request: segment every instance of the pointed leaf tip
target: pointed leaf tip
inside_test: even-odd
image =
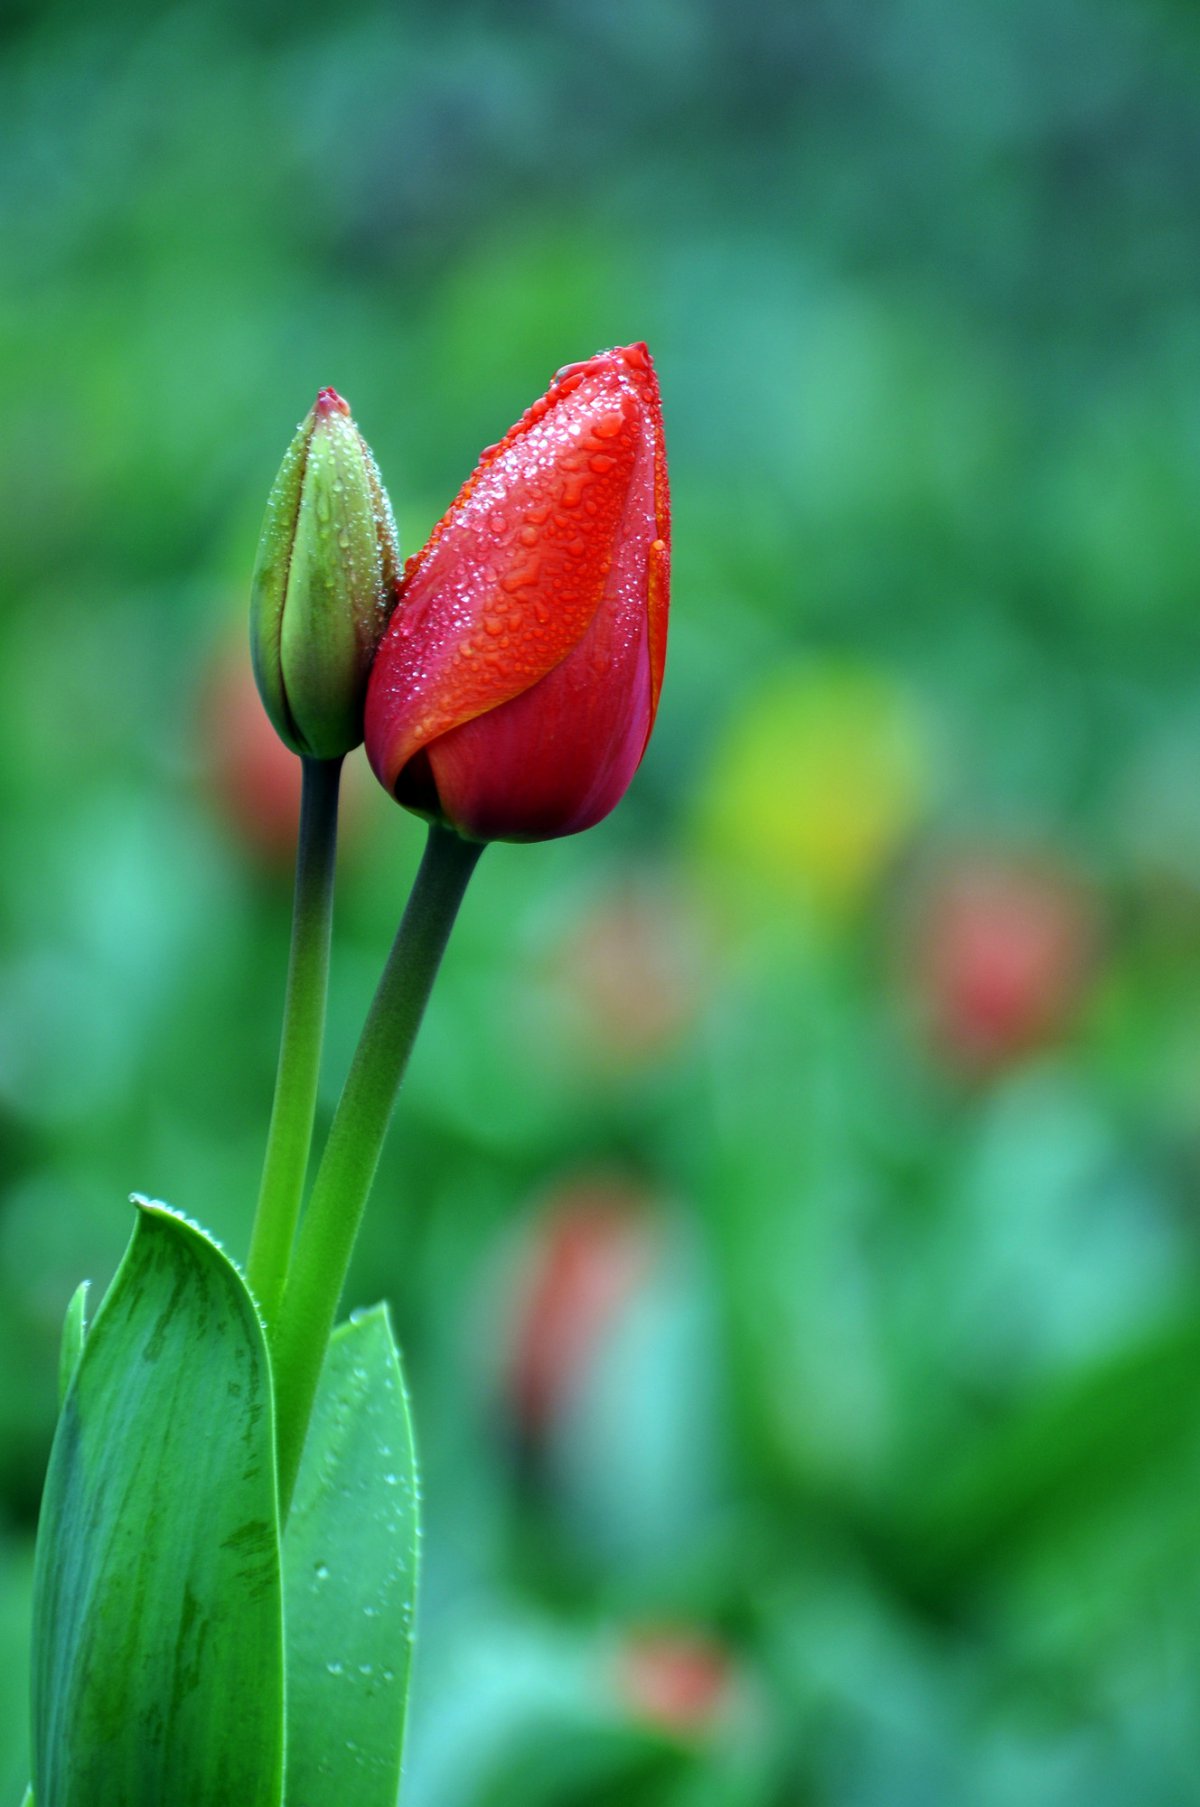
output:
[[[272,1409],[266,1348],[253,1304],[235,1267],[203,1231],[158,1202],[139,1201],[139,1214],[126,1256],[82,1346],[56,1433],[43,1500],[35,1577],[33,1675],[34,1785],[39,1807],[103,1807],[129,1801],[187,1801],[191,1807],[219,1807],[235,1799],[249,1807],[279,1807],[282,1790],[283,1718],[282,1604]]]
[[[355,1313],[332,1337],[284,1543],[288,1655],[288,1790],[305,1807],[394,1807],[400,1780],[415,1607],[418,1529],[418,1485],[408,1403],[386,1305]]]

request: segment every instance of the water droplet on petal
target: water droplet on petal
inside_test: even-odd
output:
[[[536,583],[540,574],[540,562],[535,558],[527,566],[509,573],[500,579],[500,587],[507,593],[511,594],[522,587]]]

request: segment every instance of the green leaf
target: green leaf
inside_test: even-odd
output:
[[[894,1518],[909,1583],[936,1597],[971,1586],[979,1574],[1043,1543],[1059,1547],[1072,1530],[1195,1447],[1196,1423],[1192,1400],[1200,1359],[1200,1320],[1194,1310],[1154,1327],[1142,1338],[1042,1387],[939,1464],[915,1474]]]
[[[379,1306],[341,1326],[331,1339],[284,1542],[285,1594],[288,1652],[287,1807],[395,1807],[399,1784],[408,1690],[417,1568],[418,1492],[411,1422],[399,1361],[385,1307]]]
[[[86,1328],[86,1305],[90,1282],[84,1279],[77,1287],[67,1307],[61,1336],[58,1379],[60,1408],[64,1400],[84,1343]]]
[[[201,1231],[161,1206],[143,1203],[129,1248],[91,1329],[69,1387],[52,1450],[42,1509],[35,1577],[33,1660],[33,1785],[39,1807],[231,1807],[278,1807],[282,1793],[283,1691],[281,1571],[269,1369],[258,1315],[237,1269]]]

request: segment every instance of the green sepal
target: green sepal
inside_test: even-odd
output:
[[[385,1306],[377,1306],[337,1328],[330,1341],[284,1541],[285,1595],[288,1648],[288,1804],[298,1807],[395,1807],[399,1785],[407,1703],[416,1589],[419,1501],[411,1421],[399,1360]]]
[[[139,1201],[140,1209],[130,1245],[74,1367],[52,1449],[40,1522],[34,1588],[33,1679],[33,1787],[39,1807],[136,1807],[185,1802],[191,1807],[279,1807],[282,1798],[283,1728],[282,1584],[271,1392],[264,1333],[239,1270],[201,1230],[159,1205]]]
[[[72,1295],[65,1314],[61,1336],[58,1377],[59,1404],[61,1408],[83,1347],[86,1331],[86,1306],[90,1282],[84,1279],[77,1287]]]

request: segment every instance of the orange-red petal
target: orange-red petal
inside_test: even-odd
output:
[[[378,777],[391,790],[414,754],[534,689],[585,640],[602,610],[605,616],[604,641],[645,621],[650,665],[650,706],[641,723],[639,753],[652,724],[665,649],[668,507],[658,390],[644,345],[604,353],[559,372],[549,391],[482,460],[424,549],[406,570],[402,598],[377,660],[367,707],[367,747]]]

